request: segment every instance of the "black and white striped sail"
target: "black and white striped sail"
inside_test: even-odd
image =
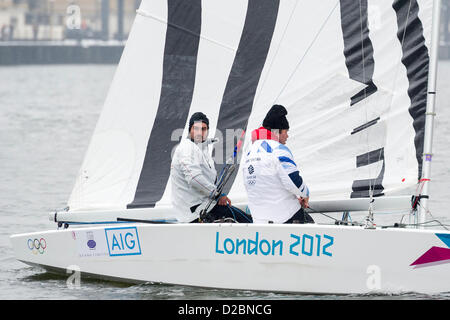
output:
[[[143,0],[139,9],[123,54],[69,201],[70,211],[111,210],[153,207],[170,207],[171,189],[169,178],[172,151],[181,138],[187,135],[187,123],[192,113],[202,111],[210,120],[210,136],[221,140],[215,146],[214,155],[218,170],[232,152],[235,140],[242,130],[247,131],[244,149],[250,144],[250,132],[260,126],[265,115],[274,103],[287,107],[290,126],[288,143],[314,200],[366,198],[372,193],[376,196],[412,194],[421,172],[433,1],[429,0],[307,0],[226,0]],[[246,203],[246,194],[240,172],[235,176],[229,195],[234,203]]]

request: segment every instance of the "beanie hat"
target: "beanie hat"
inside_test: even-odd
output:
[[[286,117],[287,113],[287,111],[284,106],[280,105],[273,105],[271,109],[269,111],[264,119],[263,123],[263,127],[267,129],[278,129],[280,130],[285,129],[289,129],[289,124]]]
[[[209,120],[205,114],[201,112],[195,112],[191,117],[189,121],[189,130],[190,132],[191,128],[195,122],[199,122],[200,121],[206,124],[209,129]]]

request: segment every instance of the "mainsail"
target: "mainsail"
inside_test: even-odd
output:
[[[210,120],[210,136],[220,138],[213,151],[218,168],[232,151],[233,143],[244,129],[247,133],[244,153],[250,142],[250,131],[260,126],[266,113],[275,102],[287,107],[290,126],[288,145],[315,200],[362,198],[412,194],[421,171],[433,0],[380,0],[375,2],[347,0],[302,1],[296,0],[230,0],[226,1],[198,0],[143,0],[139,9],[97,125],[68,203],[71,211],[114,210],[153,207],[170,207],[171,186],[169,180],[171,157],[174,147],[187,133],[187,121],[192,113],[202,111]],[[228,195],[234,203],[246,203],[246,194],[241,175],[238,171]]]

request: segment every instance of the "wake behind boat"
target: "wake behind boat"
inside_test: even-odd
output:
[[[49,214],[59,229],[10,236],[16,258],[25,263],[65,273],[68,267],[76,266],[83,275],[133,282],[154,282],[218,288],[337,294],[379,292],[449,292],[450,232],[446,230],[424,230],[430,221],[428,210],[437,53],[440,2],[428,0],[382,1],[372,6],[366,1],[311,1],[235,0],[226,2],[167,0],[142,2],[66,209]],[[217,141],[214,152],[218,172],[233,152],[236,139],[259,126],[269,107],[275,103],[284,104],[291,117],[289,148],[296,154],[302,174],[311,190],[311,211],[325,215],[330,212],[344,214],[328,224],[179,223],[179,212],[171,205],[172,187],[169,177],[172,153],[182,137],[186,137],[189,117],[198,110],[210,116],[210,129]],[[247,198],[238,158],[236,172],[227,179],[226,191],[236,207],[247,212]],[[386,226],[376,226],[376,213],[402,211],[406,218]],[[366,212],[364,221],[349,221],[348,212]],[[243,153],[249,150],[252,138],[245,134]]]

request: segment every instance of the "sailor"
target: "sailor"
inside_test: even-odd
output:
[[[178,214],[177,220],[180,222],[199,222],[199,211],[208,200],[210,195],[214,194],[216,190],[216,184],[217,174],[213,160],[209,148],[214,141],[208,138],[209,120],[206,115],[200,112],[196,112],[191,117],[189,121],[189,133],[187,138],[181,140],[180,144],[176,148],[172,158],[171,171],[170,177],[172,186],[172,203]],[[238,222],[251,222],[251,217],[236,207],[231,206],[231,201],[224,193],[218,197],[217,203],[209,212],[210,221],[224,220],[222,219],[231,218]]]
[[[241,166],[244,178],[244,182],[248,195],[248,204],[254,223],[314,223],[313,219],[302,209],[308,207],[309,199],[309,190],[299,173],[291,151],[286,145],[288,134],[289,124],[286,117],[288,111],[281,105],[274,105],[267,114],[263,122],[263,126],[252,132],[252,145],[242,161]]]

